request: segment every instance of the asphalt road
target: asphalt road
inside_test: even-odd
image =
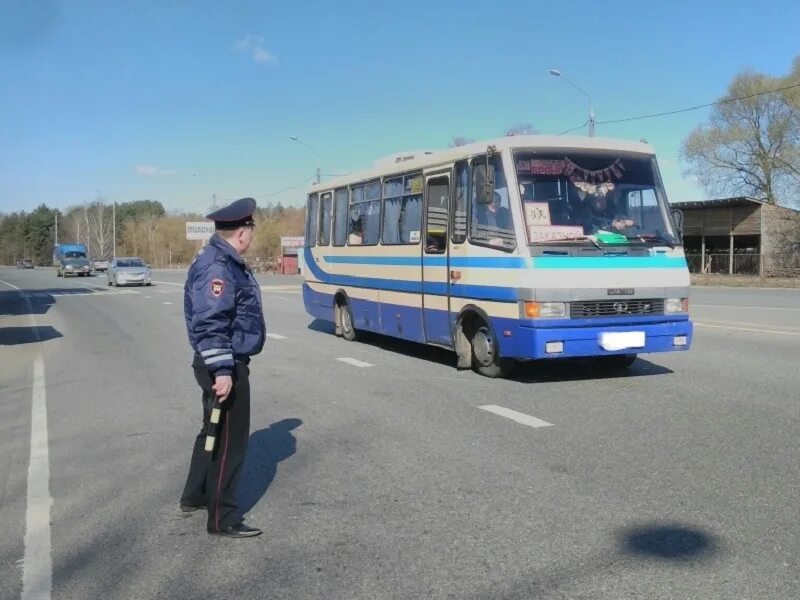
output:
[[[627,374],[607,374],[581,362],[529,365],[509,380],[491,380],[453,369],[454,357],[447,352],[373,336],[348,344],[305,316],[297,278],[262,277],[269,338],[265,351],[252,362],[252,435],[241,495],[248,523],[265,528],[265,536],[243,542],[207,536],[204,514],[181,515],[177,507],[200,417],[199,392],[193,379],[182,315],[181,272],[157,272],[153,288],[108,289],[102,277],[63,280],[46,270],[0,270],[0,598],[21,598],[26,567],[30,582],[43,581],[34,568],[50,563],[53,599],[125,598],[459,599],[800,598],[800,290],[692,289],[691,312],[697,323],[694,347],[689,353],[643,356]],[[30,482],[49,485],[51,551],[46,555],[33,543],[47,531],[35,528],[26,551],[26,519],[36,514],[29,504],[43,493]],[[31,449],[31,423],[41,424],[41,406],[46,404],[47,460]],[[495,405],[536,419],[528,425],[478,407]]]

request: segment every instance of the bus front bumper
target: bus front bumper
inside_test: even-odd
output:
[[[505,357],[526,360],[573,357],[593,357],[628,354],[680,351],[687,351],[691,346],[694,325],[687,317],[677,320],[620,324],[564,325],[538,323],[533,327],[527,322],[516,322],[516,327],[511,328],[506,323],[495,323],[495,333],[500,342],[500,354]]]

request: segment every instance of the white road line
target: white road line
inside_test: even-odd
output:
[[[27,484],[26,528],[24,540],[23,575],[21,600],[50,600],[52,584],[51,535],[50,526],[50,506],[52,501],[49,491],[49,448],[47,428],[46,399],[46,388],[43,359],[40,352],[35,359],[32,386],[31,429],[30,459]],[[36,327],[36,322],[30,301],[20,288],[1,279],[0,282],[18,291],[28,304],[28,319],[38,341],[39,337]]]
[[[753,328],[733,327],[731,326],[715,325],[707,323],[694,321],[694,324],[704,327],[723,329],[749,332],[768,333],[786,335],[800,336],[800,332],[796,331],[789,331]]]
[[[738,309],[765,310],[772,310],[783,311],[787,310],[794,311],[800,311],[800,308],[796,307],[778,307],[758,306],[716,305],[694,304],[690,302],[690,310],[693,308],[715,308]]]
[[[511,419],[519,423],[535,428],[553,426],[553,424],[529,415],[500,406],[494,405],[484,405],[477,408]]]
[[[174,303],[170,302],[162,302],[162,304],[167,305],[171,305]]]
[[[150,296],[145,295],[144,298],[147,299],[152,299],[152,297]]]
[[[284,336],[279,334],[272,333],[268,333],[265,335],[269,338],[279,340],[288,339]]]
[[[784,331],[782,330],[791,331],[796,331],[800,332],[800,327],[798,327],[787,325],[773,325],[762,323],[745,322],[739,321],[721,320],[715,319],[711,320],[707,319],[703,319],[702,324],[717,325],[736,326],[737,328],[743,326],[761,328],[772,328],[769,330]]]
[[[46,401],[46,386],[43,361],[41,353],[35,358],[33,379],[30,456],[27,485],[26,529],[24,543],[23,575],[21,600],[49,600],[51,595],[52,579],[50,513],[51,499],[49,489],[49,479],[50,475]]]
[[[169,282],[152,280],[152,283],[163,285],[170,285],[182,287],[185,285],[182,283]]]
[[[349,357],[340,357],[336,360],[358,367],[371,367],[375,365],[362,361]]]

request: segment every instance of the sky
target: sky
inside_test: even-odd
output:
[[[180,1],[0,0],[0,212],[31,210],[42,203],[62,208],[102,198],[109,201],[158,200],[170,211],[206,211],[213,203],[251,195],[261,204],[301,205],[317,166],[327,176],[368,169],[375,159],[402,151],[445,148],[455,135],[477,140],[498,137],[515,124],[531,124],[542,134],[555,134],[581,125],[588,117],[588,99],[568,83],[547,73],[554,67],[589,92],[599,122],[709,103],[724,95],[733,76],[746,69],[783,77],[800,51],[800,1],[640,1],[406,1],[398,4],[369,1]],[[655,147],[670,201],[696,200],[708,197],[683,172],[679,154],[682,139],[708,118],[709,108],[666,117],[597,126],[597,136],[646,140]]]

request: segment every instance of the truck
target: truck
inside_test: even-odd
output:
[[[87,257],[87,247],[83,244],[55,244],[53,254],[53,264],[56,270],[57,277],[63,277],[68,275],[83,276],[90,276],[92,271],[92,267]]]

